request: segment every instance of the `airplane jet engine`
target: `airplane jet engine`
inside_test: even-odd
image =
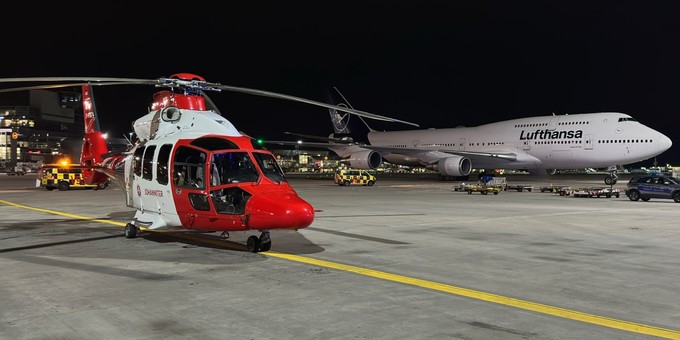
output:
[[[374,169],[380,166],[382,159],[381,155],[377,152],[370,150],[363,151],[351,154],[348,160],[352,168],[369,169]]]
[[[440,160],[439,162],[428,168],[429,169],[437,171],[441,174],[447,176],[465,176],[469,175],[472,169],[472,164],[470,159],[466,157],[460,156],[453,156]]]

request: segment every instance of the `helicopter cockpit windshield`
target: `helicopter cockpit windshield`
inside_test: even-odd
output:
[[[235,152],[221,152],[212,154],[210,170],[210,183],[212,187],[232,183],[253,182],[257,182],[260,175],[247,152],[233,151]],[[253,155],[264,175],[271,180],[278,183],[286,180],[282,170],[278,165],[273,155],[260,152],[254,152]]]
[[[262,170],[265,176],[273,181],[278,183],[286,181],[283,171],[274,157],[270,154],[258,152],[254,152],[253,154],[259,166]]]
[[[233,183],[252,182],[258,182],[259,175],[252,161],[247,152],[221,152],[212,154],[210,174],[210,180],[211,186],[215,186]]]
[[[231,186],[219,187],[224,185],[239,183],[257,182],[260,178],[260,172],[258,172],[252,160],[247,152],[239,151],[232,151],[228,152],[217,152],[212,154],[209,168],[210,184],[211,188],[218,187],[210,192],[213,204],[217,213],[222,214],[243,214],[245,210],[245,204],[252,195],[250,193],[239,186]],[[285,181],[284,174],[272,154],[259,152],[253,153],[255,159],[263,173],[269,179],[278,183]]]

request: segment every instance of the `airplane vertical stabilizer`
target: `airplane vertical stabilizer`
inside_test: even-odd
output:
[[[368,142],[367,138],[368,132],[373,131],[363,118],[346,112],[342,112],[334,109],[329,109],[330,116],[334,131],[332,137],[336,138],[351,137],[356,142]],[[336,87],[334,87],[326,92],[327,101],[329,104],[354,109]]]

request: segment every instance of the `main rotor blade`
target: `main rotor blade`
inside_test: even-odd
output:
[[[75,81],[84,82],[123,82],[127,83],[148,84],[154,84],[159,83],[159,80],[155,80],[131,78],[100,77],[21,77],[17,78],[0,78],[0,83],[21,82],[52,82],[57,81],[64,82]]]
[[[95,86],[118,85],[122,85],[149,84],[147,83],[116,82],[96,83],[82,82],[82,83],[53,84],[35,85],[33,86],[19,87],[0,89],[0,93],[16,92],[28,90],[51,89],[63,88],[70,87],[75,87],[89,85]]]
[[[307,99],[279,93],[261,90],[217,84],[213,84],[214,87],[225,90],[230,91],[246,93],[254,95],[269,97],[294,101],[336,110],[351,113],[361,117],[364,117],[384,121],[401,123],[419,127],[418,124],[396,119],[367,112],[334,105]]]
[[[39,85],[8,89],[0,89],[0,92],[10,92],[24,90],[54,88],[88,85],[96,86],[113,85],[129,85],[140,84],[155,85],[158,87],[183,87],[197,89],[201,91],[206,90],[224,90],[245,93],[253,95],[275,98],[299,102],[353,114],[362,117],[378,120],[406,124],[419,127],[418,124],[350,108],[338,106],[294,96],[269,91],[225,85],[203,81],[190,80],[171,78],[148,79],[128,78],[98,77],[27,77],[23,78],[0,78],[0,83],[35,82],[67,82],[72,81],[75,83],[65,84]]]

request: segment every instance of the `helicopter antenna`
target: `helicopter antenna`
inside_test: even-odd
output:
[[[123,135],[124,139],[128,142],[129,145],[133,145],[133,143],[131,139],[130,138],[132,137],[128,138],[124,133]],[[133,133],[130,133],[130,137],[132,134]]]

